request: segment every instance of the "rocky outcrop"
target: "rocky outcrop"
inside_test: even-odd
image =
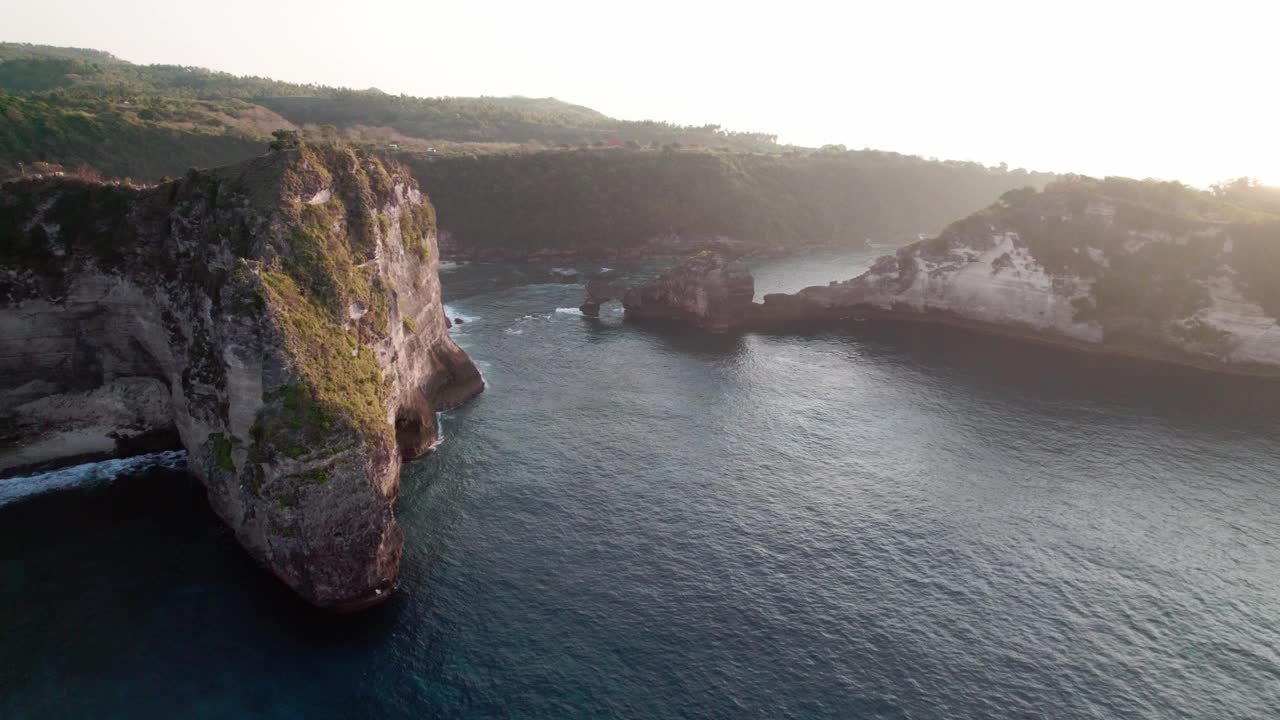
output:
[[[589,315],[588,306],[609,299],[621,299],[628,319],[635,321],[678,321],[715,332],[721,332],[741,326],[753,311],[754,278],[743,263],[729,260],[717,253],[704,251],[679,262],[652,282],[620,292],[618,288],[597,284],[588,286],[588,300],[582,311]]]
[[[1280,210],[1251,206],[1169,183],[1079,179],[1053,184],[1045,191],[1011,191],[992,207],[952,224],[938,237],[903,247],[895,255],[882,257],[862,276],[793,293],[765,295],[763,304],[744,303],[739,292],[711,324],[691,308],[703,287],[720,288],[719,264],[681,264],[672,279],[659,279],[665,293],[647,295],[659,301],[646,312],[717,329],[785,331],[851,320],[885,320],[941,323],[1096,351],[1128,355],[1231,372],[1280,376]],[[747,288],[750,284],[735,278],[734,287]]]
[[[393,513],[402,459],[422,455],[437,439],[436,413],[461,404],[484,388],[476,368],[448,336],[441,303],[433,210],[407,172],[350,147],[290,145],[260,159],[146,188],[59,179],[24,180],[0,187],[0,406],[3,410],[0,473],[15,474],[21,467],[132,453],[140,446],[177,441],[189,451],[189,468],[205,485],[211,505],[250,554],[306,600],[321,607],[352,611],[380,601],[395,587],[403,538]]]
[[[621,301],[628,289],[623,286],[616,286],[599,279],[592,279],[587,281],[585,287],[587,298],[579,309],[586,316],[597,317],[603,304],[613,301]]]
[[[845,282],[805,289],[792,296],[766,297],[760,321],[775,326],[802,317],[858,316],[942,322],[1094,350],[1242,373],[1280,375],[1280,298],[1275,289],[1280,278],[1280,217],[1170,183],[1079,179],[1053,184],[1041,194],[1030,190],[1007,193],[996,205],[950,226],[937,238],[911,245],[878,261],[866,274]]]

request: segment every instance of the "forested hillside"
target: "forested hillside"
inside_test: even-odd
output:
[[[716,126],[690,127],[654,121],[622,121],[590,109],[550,98],[424,98],[387,94],[375,89],[357,90],[286,82],[174,65],[134,65],[97,50],[0,43],[0,98],[6,118],[16,95],[38,106],[36,130],[58,137],[66,134],[77,140],[86,130],[80,118],[87,114],[110,117],[109,123],[122,128],[127,123],[141,141],[154,133],[163,145],[167,130],[226,135],[264,137],[274,128],[248,127],[225,116],[229,100],[253,105],[257,117],[277,117],[277,126],[332,125],[354,140],[372,139],[429,145],[433,141],[560,145],[620,143],[697,145],[745,151],[777,150],[776,137],[761,133],[728,132]],[[96,154],[73,146],[65,157],[56,156],[57,146],[36,143],[23,128],[13,128],[1,127],[3,166],[0,173],[13,174],[15,162],[43,161],[75,164],[85,162],[109,174],[124,166],[112,152]],[[250,110],[232,106],[240,114]],[[223,162],[243,159],[229,156]]]
[[[261,154],[271,130],[291,124],[261,107],[235,100],[195,101],[152,97],[114,98],[58,90],[50,93],[11,94],[0,91],[0,180],[40,170],[40,163],[57,165],[53,169],[151,181],[180,174],[192,167],[213,167],[232,163]]]
[[[950,221],[986,205],[1011,187],[1042,186],[1052,175],[989,168],[973,163],[926,161],[916,157],[873,151],[836,151],[768,156],[724,153],[590,149],[564,152],[443,157],[417,154],[407,160],[437,206],[442,227],[452,235],[451,251],[467,257],[529,256],[544,252],[613,255],[663,236],[725,235],[768,250],[815,244],[901,243],[939,230]]]
[[[551,98],[422,98],[287,82],[172,65],[136,66],[102,51],[0,43],[0,179],[59,171],[149,182],[184,174],[190,168],[231,164],[262,154],[273,131],[287,130],[321,143],[344,139],[407,161],[438,206],[450,253],[471,257],[523,257],[545,254],[652,252],[655,237],[728,236],[763,251],[816,244],[908,241],[986,205],[1010,188],[1044,185],[1050,175],[872,151],[781,146],[768,134],[729,132],[717,126],[685,127],[654,121],[624,121]]]

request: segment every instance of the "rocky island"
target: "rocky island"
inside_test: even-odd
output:
[[[614,300],[621,301],[629,319],[643,321],[672,321],[685,322],[707,330],[721,332],[740,326],[744,320],[743,312],[749,312],[754,297],[754,278],[744,263],[728,261],[723,255],[710,251],[703,251],[684,260],[652,282],[636,288],[617,287],[597,280],[588,281],[586,288],[588,297],[580,309],[587,316],[598,316],[601,304]]]
[[[343,144],[307,144],[281,132],[268,156],[146,187],[47,176],[11,182],[0,189],[0,474],[181,443],[214,508],[252,557],[313,605],[338,610],[356,610],[381,601],[396,585],[403,538],[393,513],[402,460],[422,455],[437,439],[436,413],[459,405],[481,391],[484,385],[473,363],[448,335],[441,302],[434,210],[406,170]]]
[[[940,323],[1089,350],[1128,355],[1236,373],[1280,376],[1280,208],[1243,186],[1202,193],[1174,183],[1075,178],[1050,184],[1042,193],[1030,188],[1005,193],[997,203],[949,226],[936,238],[914,243],[878,260],[867,272],[855,278],[752,301],[746,268],[729,271],[726,260],[704,256],[689,258],[652,283],[630,291],[588,286],[588,306],[612,298],[622,299],[629,318],[678,320],[713,330],[786,330],[857,319]]]

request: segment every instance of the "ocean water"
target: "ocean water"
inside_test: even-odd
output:
[[[170,464],[77,484],[54,478],[57,491],[0,493],[0,718],[1280,718],[1280,385],[1080,355],[939,329],[860,324],[843,331],[790,336],[712,336],[626,326],[617,307],[596,321],[576,315],[582,286],[556,283],[544,268],[463,265],[444,274],[451,314],[469,319],[454,334],[482,367],[490,390],[443,420],[446,441],[434,455],[406,466],[398,513],[407,535],[400,590],[387,604],[359,616],[333,617],[304,608],[250,562],[207,509],[200,488]],[[769,263],[756,268],[760,293],[852,276],[874,257],[859,253]]]

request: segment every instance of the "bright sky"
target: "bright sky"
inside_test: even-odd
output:
[[[132,62],[195,65],[244,74],[421,95],[499,95],[552,96],[626,119],[655,119],[777,133],[782,141],[810,145],[832,143],[1046,170],[1178,179],[1200,185],[1247,174],[1280,185],[1280,4],[1271,0],[950,1],[880,0],[875,2],[698,0],[616,3],[605,0],[542,0],[538,2],[294,0],[191,2],[128,0],[45,0],[9,4],[0,39],[104,49]]]

